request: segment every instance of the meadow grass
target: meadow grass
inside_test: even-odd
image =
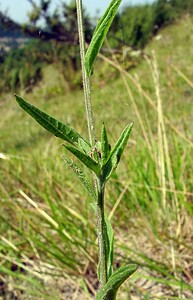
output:
[[[99,133],[100,125],[104,119],[109,131],[111,142],[115,142],[124,125],[131,121],[135,123],[133,134],[120,166],[111,180],[111,186],[107,188],[107,210],[115,228],[115,242],[117,250],[115,254],[115,262],[118,267],[121,263],[136,262],[142,267],[129,284],[125,284],[118,295],[118,299],[137,297],[141,299],[191,299],[193,293],[192,241],[193,215],[192,202],[193,197],[192,180],[192,127],[191,118],[192,112],[191,52],[190,48],[191,32],[184,29],[191,28],[192,18],[187,16],[184,20],[163,30],[158,38],[153,40],[145,50],[146,57],[140,65],[130,73],[126,73],[112,56],[110,61],[101,56],[103,66],[107,65],[104,78],[116,70],[120,71],[120,78],[103,85],[103,79],[94,75],[93,90],[93,108],[96,120],[96,132]],[[5,95],[5,100],[1,105],[1,152],[7,160],[1,158],[0,182],[1,204],[1,237],[0,242],[1,252],[0,279],[10,293],[16,293],[21,300],[30,296],[35,299],[59,299],[64,293],[60,284],[74,287],[67,293],[74,295],[75,299],[92,299],[98,285],[95,272],[96,264],[96,234],[92,211],[88,199],[75,176],[69,172],[65,163],[61,163],[64,152],[59,141],[55,139],[30,120],[28,116],[19,109],[10,96]],[[86,122],[82,117],[84,113],[82,94],[80,91],[62,96],[58,87],[62,87],[53,78],[54,65],[44,72],[50,75],[53,89],[43,81],[28,98],[33,99],[33,103],[65,122],[73,125],[81,134],[86,135]],[[102,63],[98,60],[96,68],[100,68]]]

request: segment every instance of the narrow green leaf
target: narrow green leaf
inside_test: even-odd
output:
[[[94,35],[102,25],[106,18],[107,18],[109,11],[112,6],[112,2],[114,4],[115,1],[116,3],[116,0],[112,0],[104,13],[102,17],[99,17],[101,18],[97,21],[99,22],[97,23],[94,31],[93,34]]]
[[[111,276],[108,280],[108,281],[100,290],[96,297],[96,300],[115,300],[117,292],[122,283],[127,279],[137,270],[138,266],[135,264],[131,264],[120,268],[115,272]]]
[[[107,161],[103,167],[102,170],[103,181],[105,181],[110,177],[112,173],[116,168],[120,160],[122,154],[128,142],[129,137],[133,126],[133,123],[131,123],[125,128],[120,137],[116,143],[111,151]]]
[[[91,147],[85,140],[81,138],[82,139],[78,139],[78,148],[83,152],[89,155],[89,154],[91,151]]]
[[[109,155],[110,151],[110,146],[108,140],[107,132],[104,124],[103,124],[101,132],[101,154],[102,164],[103,166],[106,161]]]
[[[113,269],[113,263],[114,245],[114,234],[112,226],[110,222],[110,221],[106,215],[105,216],[105,220],[107,235],[107,274],[108,278],[112,275]]]
[[[63,157],[65,161],[73,172],[77,175],[80,181],[86,189],[88,193],[95,202],[96,200],[96,194],[94,188],[90,182],[86,174],[71,160],[65,157]]]
[[[114,245],[114,234],[112,226],[110,222],[110,221],[106,215],[105,215],[106,239],[106,250],[107,268],[107,278],[108,278],[112,275],[113,269],[113,263]],[[99,280],[100,278],[100,260],[97,267],[97,273]],[[96,207],[93,207],[95,211],[96,211]]]
[[[97,55],[104,41],[108,31],[115,16],[121,2],[121,0],[112,0],[101,19],[99,21],[93,34],[93,36],[90,44],[87,50],[85,58],[85,68],[88,76],[92,75],[91,74],[92,68]]]
[[[97,175],[101,174],[100,173],[100,168],[98,163],[89,156],[86,154],[82,152],[78,149],[70,145],[64,145],[64,147],[74,155],[85,165],[90,169]]]
[[[22,109],[24,110],[30,115],[43,127],[48,131],[58,137],[74,145],[77,145],[79,140],[82,140],[89,145],[80,135],[80,134],[70,127],[62,123],[44,112],[40,110],[36,107],[27,102],[17,95],[15,95],[16,99],[16,100]]]

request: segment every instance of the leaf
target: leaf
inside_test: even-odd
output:
[[[107,266],[107,278],[108,278],[112,275],[113,269],[113,263],[114,245],[114,234],[112,226],[110,222],[110,221],[106,215],[105,216],[105,221],[106,239],[106,252],[107,258],[106,256]],[[97,271],[98,277],[100,280],[100,260],[97,267]],[[96,207],[93,207],[95,211],[96,211]]]
[[[82,139],[78,139],[78,148],[83,152],[87,154],[89,154],[91,151],[91,147],[85,140],[81,138]]]
[[[99,20],[98,24],[95,29],[91,42],[87,50],[85,57],[85,68],[88,76],[92,75],[91,74],[92,68],[97,55],[104,41],[108,31],[115,16],[121,2],[121,0],[112,0],[101,19]]]
[[[78,149],[70,145],[64,145],[64,147],[74,155],[85,165],[90,169],[97,175],[101,174],[100,173],[100,168],[98,163],[89,156],[86,154],[82,152]]]
[[[125,128],[120,137],[116,143],[111,151],[107,161],[103,167],[102,170],[103,181],[105,182],[111,175],[112,173],[116,168],[120,160],[122,154],[128,142],[129,137],[133,126],[133,123],[131,123]]]
[[[108,140],[107,132],[104,124],[103,124],[101,132],[101,152],[102,164],[103,166],[106,161],[109,155],[110,151],[110,146]]]
[[[113,263],[114,245],[114,234],[112,226],[110,222],[110,221],[106,215],[105,216],[105,220],[107,236],[107,274],[108,278],[112,275],[113,269]]]
[[[40,110],[36,107],[27,102],[17,95],[15,95],[17,101],[21,108],[34,118],[38,123],[48,131],[58,137],[74,145],[78,144],[78,140],[82,140],[89,145],[80,135],[80,134],[70,127],[62,123],[44,112]]]
[[[138,266],[135,264],[131,264],[120,268],[115,272],[111,276],[108,280],[106,284],[101,288],[96,297],[96,300],[115,300],[117,292],[122,283],[127,279],[137,270]]]
[[[65,161],[69,166],[72,171],[76,174],[83,185],[86,189],[88,193],[95,202],[96,200],[96,194],[94,188],[91,184],[86,174],[71,160],[65,157],[63,157]]]

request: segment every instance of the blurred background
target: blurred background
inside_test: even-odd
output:
[[[114,144],[124,127],[134,120],[134,129],[122,162],[107,187],[106,204],[107,213],[115,229],[115,257],[114,268],[132,262],[140,264],[140,269],[120,290],[117,299],[170,299],[193,299],[193,262],[192,258],[193,224],[193,141],[192,137],[193,89],[193,0],[170,0],[144,1],[124,0],[115,18],[96,62],[94,73],[91,77],[93,106],[96,130],[96,137],[100,138],[101,123],[105,122],[110,138],[110,143]],[[96,271],[97,257],[96,232],[93,213],[89,199],[77,178],[69,169],[62,158],[66,154],[60,140],[52,137],[40,127],[16,105],[13,94],[17,93],[46,112],[73,127],[85,137],[87,136],[87,127],[84,109],[75,2],[58,0],[0,0],[0,221],[0,299],[85,299],[94,299],[98,285]],[[93,1],[83,0],[85,39],[88,46],[98,20],[111,1]]]
[[[61,67],[69,65],[72,75],[69,76],[69,69],[67,73],[62,69],[63,75],[71,86],[78,85],[78,80],[77,69],[79,68],[78,39],[76,28],[76,9],[73,1],[41,1],[22,0],[18,1],[0,1],[0,46],[1,72],[3,79],[0,85],[0,91],[16,91],[19,89],[30,89],[42,75],[42,65],[60,61]],[[159,29],[177,20],[183,14],[191,12],[192,8],[192,1],[181,1],[177,0],[169,1],[144,1],[123,1],[121,7],[108,36],[109,43],[114,50],[123,52],[123,47],[130,47],[135,50],[138,49],[143,49],[150,39],[157,33]],[[94,26],[107,5],[109,1],[102,1],[101,5],[95,1],[84,1],[83,3],[85,10],[85,34],[86,42],[89,43]],[[30,61],[30,68],[27,67]]]

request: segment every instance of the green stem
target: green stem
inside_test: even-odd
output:
[[[80,51],[81,61],[82,71],[83,83],[84,95],[86,114],[87,122],[89,138],[92,147],[95,143],[95,134],[94,121],[92,109],[91,94],[90,84],[90,80],[86,73],[85,66],[84,67],[85,55],[85,41],[84,37],[83,18],[83,14],[82,1],[80,0],[76,0],[77,13],[78,29],[79,37]]]
[[[87,75],[84,64],[85,58],[85,43],[83,25],[83,17],[82,0],[76,0],[77,12],[78,27],[79,37],[80,51],[82,71],[83,83],[84,94],[86,113],[88,129],[90,144],[91,142],[91,146],[94,146],[95,142],[94,117],[93,119],[91,98],[90,83],[90,79]],[[104,212],[104,186],[101,181],[100,178],[96,178],[94,175],[95,188],[97,193],[97,232],[98,238],[99,250],[100,282],[102,288],[107,281],[107,256],[106,252],[107,246],[106,248],[107,243],[106,241],[107,237],[105,221]]]

